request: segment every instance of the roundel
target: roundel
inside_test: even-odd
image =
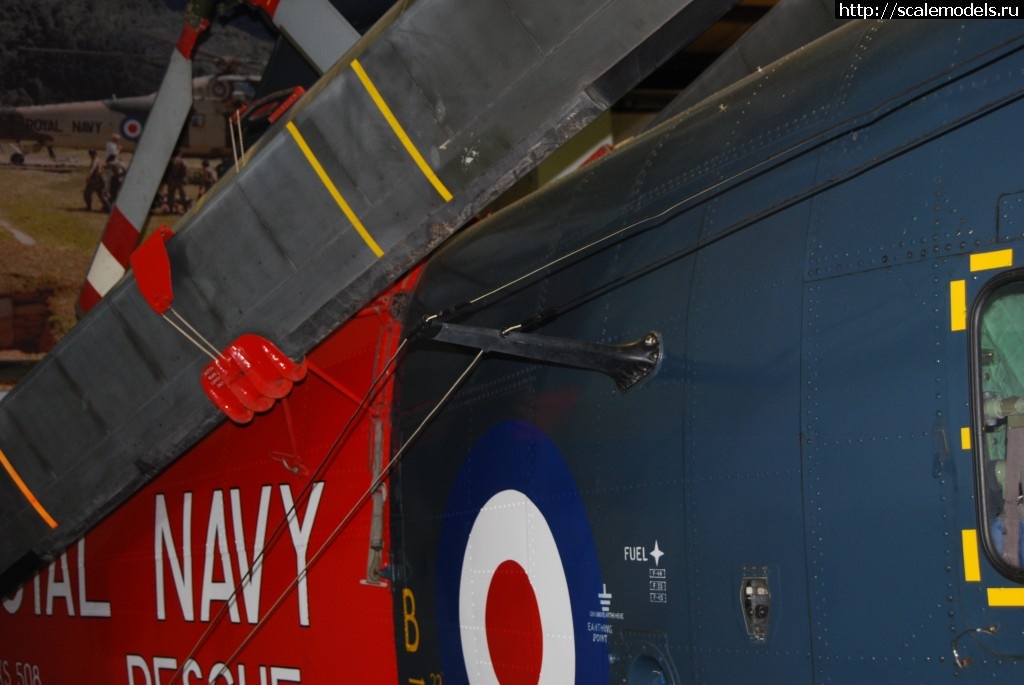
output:
[[[587,627],[589,612],[598,608],[602,587],[593,536],[573,477],[554,444],[539,429],[523,421],[500,423],[478,441],[458,473],[443,519],[437,570],[437,626],[446,682],[473,685],[564,685],[568,683],[600,683],[608,681],[607,644],[595,642]]]
[[[218,98],[224,98],[228,93],[228,84],[223,81],[214,81],[212,85],[211,91],[214,96]]]
[[[136,140],[141,136],[143,128],[142,122],[138,119],[129,116],[124,118],[120,125],[120,132],[122,137],[129,140]]]

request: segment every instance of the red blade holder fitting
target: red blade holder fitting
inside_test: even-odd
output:
[[[255,413],[269,410],[277,400],[289,395],[295,382],[301,381],[307,373],[306,361],[293,362],[275,344],[256,334],[243,334],[220,353],[190,324],[171,308],[173,297],[169,258],[165,245],[174,233],[168,226],[161,226],[132,254],[130,260],[138,288],[148,305],[191,342],[212,358],[202,371],[201,382],[204,391],[217,408],[235,423],[245,424],[252,420]],[[167,316],[169,311],[187,328],[195,334],[195,339]]]
[[[204,368],[201,381],[205,392],[219,409],[233,421],[240,424],[248,423],[256,413],[269,410],[277,400],[289,394],[295,382],[301,381],[306,375],[307,369],[305,361],[294,362],[272,343],[260,336],[253,334],[243,334],[224,350],[224,354],[207,364]]]
[[[173,236],[173,231],[165,224],[154,231],[130,256],[130,261],[138,287],[144,299],[156,313],[163,315],[170,307],[173,301],[170,265],[165,243]]]

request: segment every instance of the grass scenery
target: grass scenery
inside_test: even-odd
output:
[[[82,192],[85,180],[86,157],[84,152],[79,155],[72,153],[60,156],[66,160],[56,172],[40,158],[20,167],[6,165],[0,168],[0,294],[30,291],[49,291],[49,308],[52,313],[51,331],[57,338],[67,332],[76,321],[74,304],[107,219],[107,214],[98,210],[97,201],[92,212],[86,211]]]

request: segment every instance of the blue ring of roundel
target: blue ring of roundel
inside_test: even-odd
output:
[[[120,132],[122,137],[129,140],[137,140],[141,136],[143,125],[139,119],[128,116],[123,119],[120,126]]]
[[[593,536],[580,494],[572,475],[553,442],[538,428],[525,421],[508,421],[496,425],[477,442],[459,471],[447,503],[438,550],[437,587],[437,625],[446,685],[469,683],[461,645],[458,601],[461,571],[468,538],[477,515],[483,505],[498,492],[514,488],[526,494],[544,514],[558,548],[569,589],[576,654],[576,683],[608,683],[608,644],[594,642],[587,626],[590,611],[600,609],[598,594],[602,592],[600,571]]]

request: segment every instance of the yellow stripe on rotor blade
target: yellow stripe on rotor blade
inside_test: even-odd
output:
[[[453,196],[427,163],[405,131],[357,59],[352,61],[352,68],[380,111],[391,127],[393,131],[423,174],[446,202],[451,200]]]
[[[363,225],[321,165],[313,152],[293,122],[288,122],[286,127],[310,164],[339,207],[365,242],[378,258],[383,256],[383,251]]]
[[[46,510],[27,486],[21,478],[1,449],[0,452],[0,462],[11,478],[28,501],[39,515],[47,524],[51,528],[56,528],[58,524]]]

